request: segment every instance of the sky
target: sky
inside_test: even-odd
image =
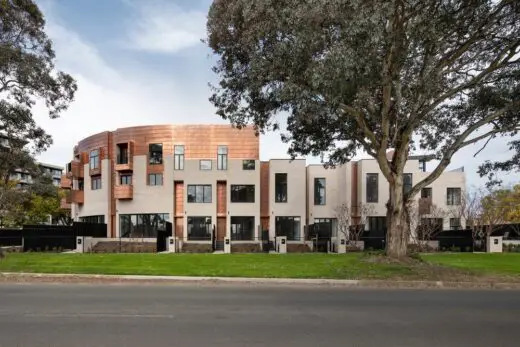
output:
[[[78,81],[78,92],[70,108],[57,119],[50,120],[41,105],[36,108],[35,117],[38,123],[53,136],[54,145],[37,159],[43,162],[62,165],[71,160],[73,146],[82,139],[95,133],[129,126],[159,124],[226,124],[216,113],[208,99],[211,93],[208,82],[216,83],[217,79],[211,68],[216,60],[207,46],[200,41],[206,36],[206,17],[211,0],[36,0],[44,14],[47,22],[46,31],[53,41],[57,59],[57,68],[70,74]],[[481,186],[486,182],[475,173],[478,165],[487,159],[505,159],[509,155],[506,140],[492,141],[475,159],[472,155],[481,147],[470,146],[455,155],[449,168],[453,169],[464,166],[469,186]],[[287,157],[287,145],[281,142],[279,133],[269,133],[260,137],[260,155],[262,160]],[[511,173],[503,177],[506,183],[520,180]],[[319,158],[307,158],[307,164],[319,164]]]

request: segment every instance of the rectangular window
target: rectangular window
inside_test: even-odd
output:
[[[326,179],[324,178],[315,178],[314,181],[314,205],[325,205],[326,203]]]
[[[105,222],[105,216],[103,215],[95,215],[93,216],[84,216],[79,218],[79,221],[83,223],[104,224]]]
[[[169,213],[155,213],[153,214],[121,214],[120,217],[119,230],[121,238],[156,238],[158,234],[157,230],[166,228],[166,223],[169,219]]]
[[[202,170],[212,170],[212,160],[211,160],[204,159],[199,161],[199,169]]]
[[[91,189],[93,190],[97,190],[101,189],[101,176],[92,176],[91,179]]]
[[[117,164],[128,164],[129,162],[129,158],[128,143],[123,143],[121,144],[117,144]]]
[[[421,198],[425,199],[426,198],[432,198],[432,188],[428,187],[426,188],[422,188],[421,191]]]
[[[404,173],[403,176],[403,194],[405,194],[409,192],[412,188],[413,182],[413,177],[411,173]]]
[[[189,216],[187,220],[188,228],[187,232],[188,234],[188,240],[211,240],[211,235],[212,225],[211,220],[212,220],[210,216],[197,217],[193,217]]]
[[[255,170],[255,160],[243,160],[242,167],[243,165],[243,170]]]
[[[217,161],[217,170],[227,170],[228,156],[228,146],[220,145],[222,146],[218,146]]]
[[[231,185],[231,197],[230,201],[233,203],[254,203],[255,201],[255,186],[253,185]]]
[[[368,230],[371,232],[377,232],[381,233],[385,231],[386,231],[387,227],[386,222],[386,217],[367,217],[368,221]]]
[[[163,174],[149,174],[148,184],[151,186],[162,186],[163,184]]]
[[[336,229],[337,220],[332,218],[315,218],[314,221],[312,233],[317,236],[321,238],[326,238],[334,236],[336,236],[336,232],[335,227]]]
[[[187,185],[187,203],[212,203],[212,185]]]
[[[99,169],[99,150],[97,149],[95,150],[93,150],[90,152],[89,165],[90,170],[97,169]]]
[[[254,240],[254,217],[231,217],[231,240]]]
[[[163,162],[163,145],[162,143],[156,144],[158,143],[154,144],[149,144],[149,164],[152,165],[162,164]]]
[[[447,188],[447,205],[460,205],[461,203],[461,188]]]
[[[449,222],[450,224],[450,229],[453,230],[459,230],[461,227],[461,222],[460,218],[450,218]]]
[[[378,201],[378,174],[376,173],[367,173],[366,176],[366,202],[369,203],[377,203]]]
[[[82,179],[78,180],[78,190],[79,190],[83,191],[84,189],[84,181],[85,180]]]
[[[276,173],[275,176],[275,202],[279,203],[286,202],[287,202],[287,173]]]
[[[275,219],[275,232],[276,236],[286,236],[288,240],[300,240],[300,217],[281,217],[277,216]]]
[[[120,175],[120,185],[131,185],[132,183],[132,175],[124,174],[126,175]]]
[[[184,166],[185,150],[184,145],[175,145],[174,148],[174,170],[184,170]]]

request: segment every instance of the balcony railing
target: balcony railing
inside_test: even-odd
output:
[[[81,204],[85,203],[84,202],[84,191],[82,190],[71,190],[70,195],[70,199],[72,203]]]
[[[74,160],[67,164],[67,177],[72,178],[80,178],[84,177],[84,167],[82,163],[78,160]]]
[[[66,176],[68,175],[63,175],[61,176],[60,187],[63,189],[71,189],[72,187],[72,181],[71,179]]]
[[[116,160],[115,169],[117,171],[128,171],[133,170],[133,163],[130,156],[126,155],[118,155]]]

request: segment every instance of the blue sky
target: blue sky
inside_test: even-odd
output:
[[[70,73],[78,80],[79,89],[75,101],[60,119],[50,120],[40,106],[36,113],[37,121],[54,136],[54,145],[40,157],[41,161],[61,165],[70,160],[73,145],[83,138],[95,133],[127,126],[150,124],[189,123],[223,123],[208,100],[210,93],[207,83],[216,81],[216,76],[210,71],[214,60],[210,51],[200,40],[204,38],[206,17],[211,0],[36,0],[47,19],[47,32],[54,42],[58,68]],[[483,160],[504,158],[508,156],[505,140],[492,142],[476,159],[472,157],[478,146],[469,147],[454,156],[451,168],[464,166],[469,185],[479,186],[485,182],[476,175],[476,169]],[[261,137],[261,159],[286,157],[287,146],[280,141],[278,133],[272,133]],[[506,181],[519,181],[513,174],[505,177]],[[308,158],[308,163],[320,162],[315,158]]]

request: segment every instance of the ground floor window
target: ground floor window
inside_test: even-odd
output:
[[[165,213],[161,213],[159,214],[124,214],[120,215],[120,226],[119,224],[120,237],[125,238],[153,238],[157,237],[157,230],[166,227],[166,223],[169,219],[169,214]]]
[[[368,230],[371,232],[386,232],[387,226],[386,221],[386,217],[377,217],[373,216],[375,217],[368,217]]]
[[[211,240],[212,226],[212,218],[209,216],[192,216],[187,218],[187,224],[188,240]]]
[[[277,216],[275,219],[275,232],[276,236],[286,236],[288,240],[300,240],[300,217],[285,217]]]
[[[95,224],[97,223],[104,224],[105,222],[105,216],[103,215],[96,215],[92,216],[84,216],[79,218],[79,221],[85,223],[91,223]]]
[[[254,217],[246,217],[242,216],[240,217],[231,217],[231,240],[254,240],[254,221],[255,221]]]
[[[336,219],[334,218],[315,218],[312,232],[316,235],[316,234],[320,237],[329,237],[336,236]]]

